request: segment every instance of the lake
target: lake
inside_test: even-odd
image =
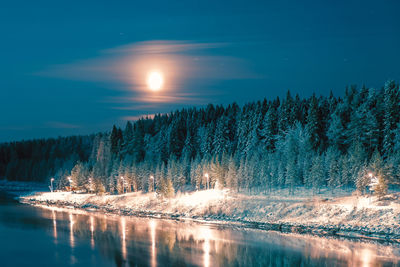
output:
[[[126,217],[89,213],[81,211],[53,208],[42,208],[21,204],[2,194],[0,198],[0,266],[162,266],[363,266],[398,266],[400,262],[400,247],[395,244],[368,243],[344,239],[326,238],[302,235],[290,234],[198,223],[144,218]]]

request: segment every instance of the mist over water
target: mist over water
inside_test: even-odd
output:
[[[383,266],[397,266],[400,262],[400,249],[399,245],[371,243],[271,232],[186,222],[96,214],[57,208],[42,208],[23,205],[2,197],[0,201],[0,256],[3,266],[25,266],[33,264],[43,266],[194,266]]]

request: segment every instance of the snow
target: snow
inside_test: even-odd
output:
[[[173,198],[162,198],[153,193],[145,193],[139,192],[116,195],[79,194],[68,192],[39,193],[21,198],[22,202],[33,204],[56,205],[66,207],[85,209],[91,211],[96,210],[114,213],[121,213],[127,215],[153,215],[163,216],[167,215],[173,218],[187,218],[203,220],[211,220],[247,223],[251,222],[284,225],[288,231],[303,231],[297,226],[304,226],[310,228],[307,232],[314,232],[314,229],[334,229],[338,235],[357,236],[376,236],[380,237],[390,235],[390,239],[400,239],[400,193],[389,194],[384,200],[379,200],[375,197],[351,195],[335,197],[330,196],[314,197],[306,192],[300,192],[295,196],[279,194],[269,195],[249,195],[230,192],[226,189],[222,190],[212,189],[207,190],[178,194]]]

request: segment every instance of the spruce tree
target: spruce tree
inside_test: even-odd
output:
[[[384,155],[388,156],[392,151],[394,143],[393,142],[397,125],[400,121],[400,95],[399,88],[394,81],[389,81],[385,83],[384,92],[384,130],[383,149]]]

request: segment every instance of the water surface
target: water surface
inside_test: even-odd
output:
[[[0,197],[0,266],[173,266],[398,266],[400,262],[400,250],[399,245],[358,242],[345,240],[279,233],[186,222],[141,218],[122,217],[111,215],[94,214],[65,209],[49,208],[41,208],[20,204],[7,198]]]

